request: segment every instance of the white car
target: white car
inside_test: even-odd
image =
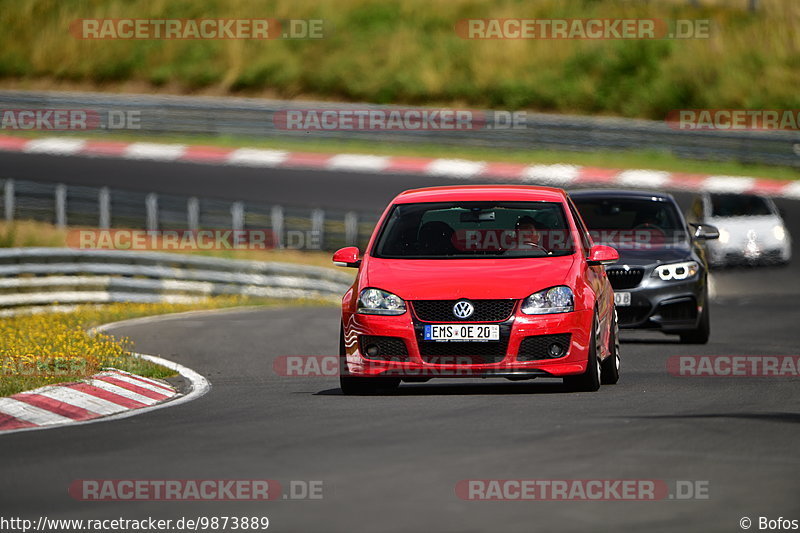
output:
[[[791,238],[778,209],[772,199],[763,196],[748,194],[728,194],[704,193],[696,200],[688,217],[694,222],[716,226],[719,231],[719,239],[706,242],[707,259],[712,266],[721,266],[735,264],[787,264],[791,257]]]

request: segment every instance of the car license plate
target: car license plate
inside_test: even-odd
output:
[[[495,341],[499,340],[499,325],[458,324],[442,324],[438,325],[424,325],[424,340],[441,341]]]
[[[615,292],[614,297],[615,305],[620,307],[629,306],[631,305],[631,292]]]

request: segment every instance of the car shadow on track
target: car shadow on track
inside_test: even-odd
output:
[[[572,392],[559,382],[548,382],[546,383],[443,383],[421,384],[402,384],[398,389],[373,395],[377,396],[397,396],[458,395],[487,395],[548,394],[567,394]],[[343,395],[341,388],[332,388],[314,393],[314,395]]]
[[[789,423],[800,423],[800,413],[776,412],[769,412],[765,413],[737,413],[691,414],[681,415],[677,414],[673,415],[650,415],[626,417],[627,418],[652,419],[734,419],[754,420]]]
[[[681,344],[680,339],[676,336],[664,336],[660,337],[656,336],[652,337],[626,337],[621,334],[619,340],[621,345],[622,344]]]

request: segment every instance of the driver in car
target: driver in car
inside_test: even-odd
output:
[[[541,242],[541,235],[533,218],[529,216],[522,216],[517,221],[515,225],[516,239],[517,250],[541,250],[546,252]]]

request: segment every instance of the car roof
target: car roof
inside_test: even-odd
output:
[[[546,187],[519,185],[459,185],[457,186],[446,186],[415,189],[405,191],[396,196],[392,203],[442,202],[455,201],[542,201],[560,202],[564,201],[566,195],[562,189]]]
[[[636,190],[616,189],[583,189],[570,191],[568,193],[570,197],[575,199],[582,198],[602,198],[606,199],[623,198],[630,198],[653,199],[664,201],[674,201],[674,197],[671,194],[659,191]]]

